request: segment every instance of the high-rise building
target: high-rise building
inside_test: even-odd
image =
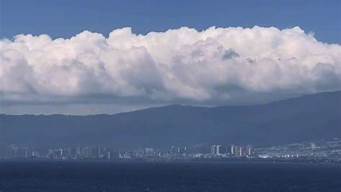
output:
[[[231,145],[230,152],[232,156],[235,155],[235,146],[233,145]]]
[[[221,147],[223,146],[219,145],[211,145],[211,154],[213,155],[217,155],[217,156],[221,155]]]
[[[215,145],[211,145],[210,147],[210,151],[212,155],[215,154]]]
[[[253,150],[252,152],[252,147],[251,146],[247,146],[246,149],[246,156],[250,157],[251,155],[252,157]]]
[[[221,155],[221,148],[222,146],[221,145],[217,145],[216,148],[216,153],[217,151],[216,155]]]

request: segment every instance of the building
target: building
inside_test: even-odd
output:
[[[211,145],[211,154],[214,155],[219,156],[223,153],[221,153],[221,147],[223,146],[219,145]]]

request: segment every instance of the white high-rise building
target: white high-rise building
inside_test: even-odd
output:
[[[231,145],[230,151],[231,155],[234,155],[235,153],[235,146],[233,145]]]
[[[219,155],[217,156],[221,155],[221,147],[223,146],[219,145],[211,145],[211,154],[214,155]]]

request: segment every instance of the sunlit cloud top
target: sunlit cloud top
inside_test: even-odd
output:
[[[68,39],[52,39],[46,34],[36,36],[19,34],[12,39],[0,39],[0,94],[4,103],[31,103],[64,102],[89,103],[99,102],[103,99],[107,102],[119,102],[123,100],[133,100],[138,103],[150,102],[165,103],[178,103],[217,104],[232,103],[247,94],[246,101],[253,101],[253,95],[262,94],[306,94],[341,89],[341,45],[324,43],[316,40],[312,34],[304,32],[301,28],[297,27],[281,30],[274,27],[265,28],[256,26],[252,28],[218,28],[212,27],[202,31],[186,27],[160,32],[151,32],[145,35],[133,34],[131,28],[114,29],[107,38],[102,34],[86,31],[80,33]]]

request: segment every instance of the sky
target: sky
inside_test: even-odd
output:
[[[13,114],[49,114],[53,113],[76,114],[114,113],[161,105],[177,104],[213,106],[221,105],[258,104],[301,95],[341,89],[341,12],[341,0],[320,1],[281,0],[273,1],[155,1],[151,0],[147,1],[76,1],[59,0],[53,1],[29,0],[25,1],[9,0],[0,0],[0,113]]]

